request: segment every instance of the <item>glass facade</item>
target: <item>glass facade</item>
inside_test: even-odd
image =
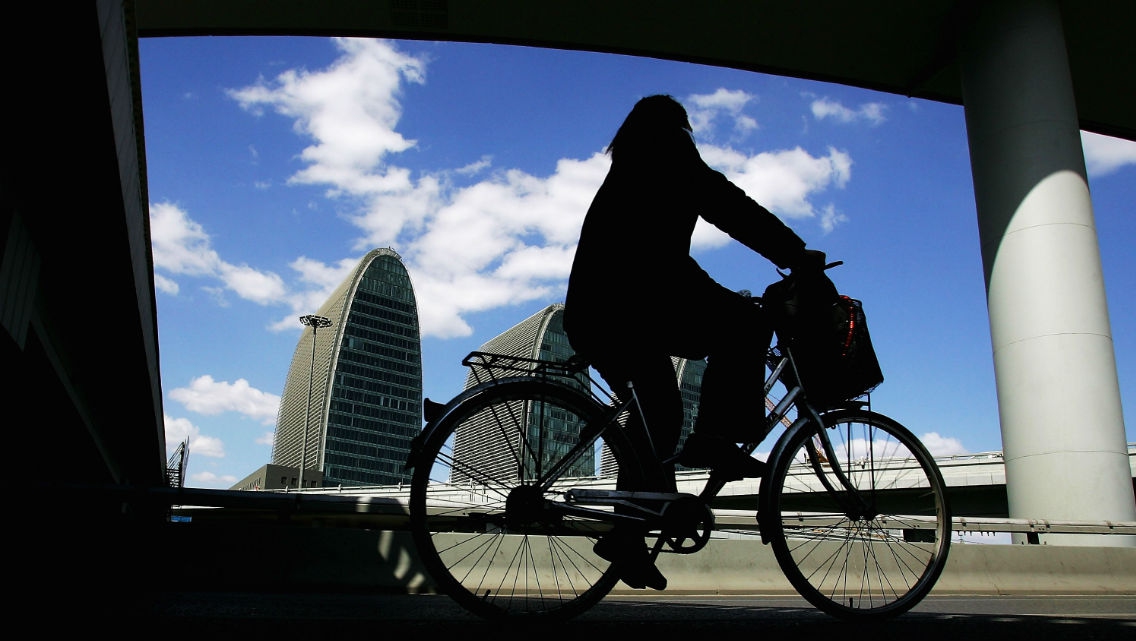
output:
[[[563,328],[563,304],[553,304],[543,309],[481,346],[480,351],[519,357],[558,361],[565,361],[574,354]],[[518,444],[505,443],[494,422],[488,420],[483,423],[470,422],[459,427],[454,436],[454,456],[457,460],[470,462],[476,470],[492,470],[497,475],[507,476],[515,473],[510,467],[516,465],[514,457],[510,454]],[[578,442],[579,428],[573,417],[552,416],[539,404],[534,403],[530,407],[517,409],[526,412],[526,425],[536,424],[537,412],[544,427],[544,445],[550,448],[550,456],[565,452]],[[593,476],[597,473],[594,456],[582,458],[568,474],[572,476]],[[466,388],[473,387],[477,382],[472,372],[467,379]],[[450,478],[454,483],[468,479]],[[455,465],[455,474],[460,474],[459,467]]]
[[[298,467],[302,457],[306,470],[319,470],[323,487],[385,485],[409,482],[410,476],[403,468],[412,438],[422,430],[422,368],[418,314],[412,284],[398,254],[387,248],[370,252],[317,312],[331,321],[331,327],[304,332],[293,357],[278,417],[272,464]]]
[[[702,379],[706,364],[705,359],[693,360],[676,357],[672,357],[672,362],[675,368],[677,381],[682,401],[683,413],[683,422],[678,446],[676,452],[681,450],[687,438],[692,431],[698,412]],[[610,470],[614,469],[614,461],[609,450],[605,448],[601,455],[601,476],[611,476]],[[680,465],[675,465],[677,470],[690,469]]]
[[[555,304],[547,307],[481,346],[480,351],[547,360],[565,361],[574,354],[563,330],[563,304]],[[474,463],[478,469],[493,469],[500,474],[505,474],[510,464],[515,464],[509,444],[503,443],[491,424],[471,424],[462,426],[455,434],[454,457]],[[702,377],[706,364],[705,360],[693,360],[673,358],[677,381],[681,393],[684,417],[680,441],[680,447],[690,433],[697,417]],[[614,472],[614,461],[605,445],[596,457],[581,461],[572,474],[579,476],[611,476]],[[554,429],[546,431],[546,438],[551,435],[556,446],[566,451],[578,441],[579,427],[570,421],[564,421],[558,426],[551,416],[542,416],[546,426],[553,425]],[[528,408],[528,421],[533,422],[535,417],[532,412],[540,411],[539,405]],[[472,373],[467,379],[466,388],[473,387],[477,382]],[[457,482],[467,479],[455,478],[449,480]]]
[[[680,451],[692,430],[698,414],[702,377],[706,367],[705,359],[692,360],[673,357],[683,408],[683,424],[677,451]],[[688,469],[679,464],[677,469]]]

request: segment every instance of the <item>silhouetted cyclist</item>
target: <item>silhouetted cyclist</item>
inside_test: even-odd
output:
[[[806,249],[804,241],[774,215],[701,160],[684,107],[668,95],[652,95],[637,102],[607,148],[612,164],[585,217],[569,281],[563,325],[574,351],[587,359],[617,394],[625,394],[629,383],[633,384],[649,429],[630,431],[649,435],[651,443],[635,443],[639,452],[653,452],[661,461],[673,458],[680,435],[684,411],[671,356],[707,360],[696,423],[677,461],[691,468],[709,468],[729,481],[761,476],[766,465],[737,447],[746,440],[746,429],[764,416],[763,399],[752,397],[763,381],[772,329],[758,304],[714,281],[690,255],[691,236],[699,216],[782,268],[820,270],[825,262],[825,253]],[[654,565],[641,532],[623,527],[600,539],[595,548],[596,554],[623,567],[621,579],[632,588],[665,589],[667,580]],[[668,464],[645,487],[628,489],[674,492],[674,464]]]

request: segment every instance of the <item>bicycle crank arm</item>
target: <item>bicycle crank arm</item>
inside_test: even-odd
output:
[[[595,509],[566,503],[557,503],[555,509],[556,513],[593,520],[597,522],[632,524],[642,524],[651,522],[658,518],[658,513],[645,510],[640,506],[633,505],[629,506],[640,511],[644,515],[635,515]]]
[[[686,493],[644,492],[612,490],[601,490],[572,488],[565,493],[566,502],[580,504],[613,505],[639,501],[653,501],[670,502],[694,496]]]

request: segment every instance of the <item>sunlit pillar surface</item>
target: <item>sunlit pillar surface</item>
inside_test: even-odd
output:
[[[968,33],[961,43],[963,94],[983,257],[1006,474],[1010,518],[1086,521],[1136,521],[1136,510],[1102,270],[1071,79],[1059,12],[1050,1],[1001,0],[978,4]],[[1041,536],[1042,543],[1069,545],[1136,545],[1136,537],[1050,534]]]

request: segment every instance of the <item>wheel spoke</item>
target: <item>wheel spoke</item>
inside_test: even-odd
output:
[[[950,540],[950,516],[941,475],[929,454],[912,434],[889,418],[867,411],[842,410],[827,414],[825,436],[839,465],[832,465],[816,454],[815,433],[807,429],[788,434],[784,453],[771,468],[768,509],[783,518],[762,520],[774,526],[769,539],[784,573],[803,596],[823,611],[843,618],[877,618],[896,615],[913,607],[931,590],[945,563]]]
[[[410,520],[417,551],[437,587],[473,613],[488,618],[567,618],[579,614],[604,597],[618,580],[609,563],[593,553],[594,536],[611,529],[600,511],[594,516],[570,514],[564,509],[564,490],[572,485],[571,476],[596,477],[599,447],[607,446],[616,464],[605,472],[615,475],[631,452],[617,429],[595,447],[577,448],[583,427],[599,425],[605,408],[580,391],[532,378],[477,389],[435,426],[423,445],[423,461],[416,464],[411,488]],[[566,477],[555,481],[540,478],[554,468]],[[561,462],[569,454],[579,458]]]

